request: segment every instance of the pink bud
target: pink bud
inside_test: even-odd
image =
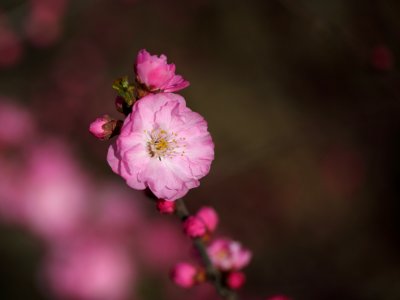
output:
[[[158,211],[163,214],[173,214],[175,211],[175,202],[173,201],[169,201],[161,199],[158,199],[156,205]]]
[[[189,288],[193,286],[196,282],[196,276],[197,272],[196,268],[192,265],[188,263],[179,263],[172,269],[171,274],[171,278],[173,282],[177,285],[185,288]]]
[[[234,289],[238,289],[242,287],[245,282],[246,278],[243,272],[232,272],[230,273],[229,273],[226,279],[226,283],[229,288]]]
[[[190,216],[184,221],[183,225],[184,233],[190,237],[194,238],[203,236],[206,233],[207,229],[205,224],[202,220],[195,216]]]
[[[219,220],[218,221],[218,217],[217,213],[214,208],[210,207],[203,207],[197,212],[196,217],[200,218],[204,223],[206,227],[209,232],[213,232],[216,228]]]
[[[89,131],[96,137],[102,140],[108,139],[112,134],[114,129],[111,123],[112,122],[111,118],[107,115],[98,118],[90,124]]]

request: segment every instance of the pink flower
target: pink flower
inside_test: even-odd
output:
[[[206,225],[205,224],[202,220],[195,216],[190,216],[184,221],[183,225],[184,233],[188,236],[194,238],[203,236],[207,231]]]
[[[227,239],[222,238],[214,241],[209,245],[207,251],[209,255],[211,260],[215,266],[223,271],[239,270],[246,266],[250,261],[251,257],[251,253],[248,249],[244,249],[239,242],[234,241]]]
[[[175,211],[175,202],[171,201],[163,200],[164,199],[159,199],[156,204],[157,209],[160,213],[165,214],[173,214]]]
[[[189,86],[189,82],[185,80],[179,75],[175,75],[175,64],[167,64],[167,58],[164,54],[159,57],[155,55],[150,55],[150,53],[143,49],[144,50],[139,51],[135,65],[135,69],[137,76],[138,82],[146,86],[148,90],[152,92],[155,91],[172,92],[180,90]]]
[[[189,288],[193,286],[196,282],[197,269],[192,265],[188,263],[179,263],[172,269],[171,274],[171,278],[173,282],[177,285],[185,288]]]
[[[235,271],[236,272],[232,272],[227,275],[226,282],[227,286],[231,288],[232,289],[238,289],[242,287],[246,280],[244,273]]]
[[[160,93],[158,94],[150,94],[135,103],[132,112],[125,120],[120,134],[114,144],[110,146],[107,159],[109,164],[114,172],[122,176],[131,188],[142,190],[147,187],[159,198],[172,201],[182,197],[192,188],[199,186],[199,179],[209,173],[211,163],[214,157],[214,146],[211,136],[207,130],[207,124],[203,117],[187,108],[184,98],[178,95],[170,93]]]
[[[202,220],[207,228],[207,229],[209,232],[213,232],[216,228],[218,223],[218,216],[215,210],[211,207],[203,207],[196,213],[196,217]]]

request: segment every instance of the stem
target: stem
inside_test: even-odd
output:
[[[201,238],[196,238],[192,240],[195,247],[199,253],[206,270],[207,277],[213,284],[220,296],[228,300],[238,300],[237,294],[223,285],[222,282],[221,273],[215,268],[210,259],[207,252],[206,246]],[[182,198],[181,199],[176,200],[176,213],[182,222],[187,219],[190,215],[190,214]]]

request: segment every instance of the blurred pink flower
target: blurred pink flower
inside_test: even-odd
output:
[[[183,227],[184,233],[188,236],[192,238],[200,237],[204,235],[207,231],[207,229],[205,223],[199,218],[195,216],[189,216],[183,223]]]
[[[14,104],[15,100],[2,97],[0,97],[0,119],[2,123],[2,126],[0,126],[0,148],[2,145],[9,146],[13,146],[20,145],[27,142],[29,140],[33,140],[35,137],[35,129],[36,125],[31,115],[28,110],[21,106],[15,103]]]
[[[146,86],[149,91],[157,91],[172,92],[180,90],[189,86],[189,82],[185,80],[179,75],[175,75],[175,64],[167,64],[167,58],[164,54],[159,57],[155,55],[150,55],[150,53],[143,49],[138,53],[135,65],[135,71],[137,75],[137,80],[142,84]]]
[[[89,197],[90,193],[90,187],[85,174],[76,164],[74,157],[70,154],[66,145],[61,143],[52,141],[53,142],[45,142],[40,145],[33,147],[30,153],[28,166],[26,169],[26,174],[24,188],[24,215],[26,225],[34,232],[44,238],[61,239],[77,230],[86,217]]]
[[[125,249],[116,244],[109,243],[107,240],[94,239],[89,237],[77,240],[64,244],[63,247],[54,248],[48,257],[45,265],[44,274],[49,283],[54,293],[62,298],[86,300],[127,300],[131,291],[134,286],[135,274],[133,263],[130,256]]]
[[[207,228],[208,232],[214,232],[218,224],[219,218],[218,220],[218,215],[214,208],[210,207],[203,207],[196,213],[196,217],[202,220]]]
[[[176,265],[175,265],[171,272],[171,278],[172,280],[175,284],[184,288],[189,288],[193,286],[196,282],[196,277],[197,271],[196,267],[188,263],[183,263],[183,262]]]
[[[214,146],[211,136],[207,130],[207,124],[203,117],[187,108],[184,98],[178,95],[169,93],[160,93],[146,96],[135,103],[132,113],[126,118],[120,134],[114,144],[110,146],[107,159],[114,172],[122,176],[131,188],[143,190],[147,187],[159,198],[169,200],[175,200],[185,195],[189,189],[199,186],[199,179],[208,174],[214,155]]]
[[[237,289],[241,288],[244,284],[246,280],[244,273],[235,271],[233,272],[232,272],[227,275],[226,282],[227,286],[231,288],[232,289]]]
[[[53,45],[61,37],[62,31],[62,19],[65,13],[65,10],[68,0],[31,0],[29,13],[25,26],[25,31],[32,44],[38,47],[47,47]]]
[[[239,270],[246,266],[250,262],[251,258],[251,254],[250,250],[243,248],[241,244],[238,242],[223,238],[221,238],[214,241],[208,246],[207,251],[209,255],[211,260],[215,266],[223,271]]]

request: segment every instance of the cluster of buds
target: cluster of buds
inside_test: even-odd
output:
[[[201,239],[207,246],[206,250],[212,264],[221,274],[223,284],[230,289],[236,290],[242,287],[246,279],[244,273],[240,271],[251,261],[251,252],[242,246],[239,242],[231,240],[227,238],[222,238],[212,239],[212,235],[217,227],[219,219],[216,211],[211,207],[203,207],[195,214],[187,217],[183,222],[183,232],[189,237],[195,239]],[[171,277],[175,284],[185,288],[189,288],[196,284],[203,282],[207,279],[207,275],[203,267],[198,267],[189,263],[178,263],[173,269],[171,273]]]

